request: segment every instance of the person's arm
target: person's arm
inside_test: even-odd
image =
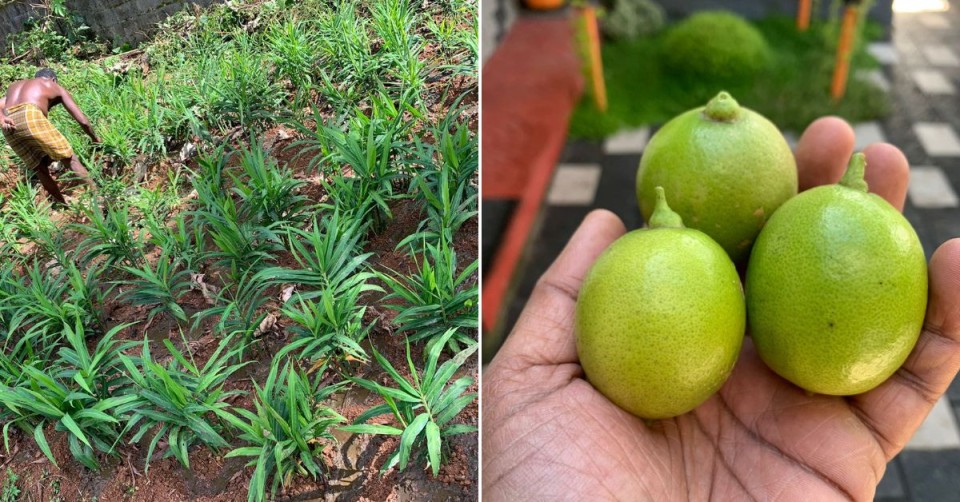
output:
[[[7,130],[11,130],[15,129],[16,125],[9,117],[6,112],[6,97],[0,97],[0,128]]]
[[[78,123],[87,135],[91,138],[94,143],[100,143],[100,139],[95,133],[90,122],[76,104],[68,91],[60,87],[62,104],[70,114]]]

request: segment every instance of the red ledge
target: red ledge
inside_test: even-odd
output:
[[[519,201],[499,245],[488,273],[483,279],[482,318],[484,331],[491,332],[496,326],[516,269],[543,201],[557,161],[564,145],[570,116],[583,90],[580,60],[576,54],[572,19],[574,11],[554,17],[526,17],[518,20],[483,69],[482,100],[482,198],[487,199],[507,199]]]

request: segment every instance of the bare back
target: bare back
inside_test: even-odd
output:
[[[33,78],[35,79],[22,80],[12,83],[8,89],[4,105],[5,108],[10,108],[16,105],[26,103],[34,104],[42,111],[44,115],[48,114],[49,108],[62,102],[64,92],[62,87],[52,80],[43,78]]]

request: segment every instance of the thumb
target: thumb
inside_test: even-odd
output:
[[[522,366],[553,365],[577,361],[573,324],[576,301],[583,279],[595,260],[609,245],[626,231],[622,222],[612,211],[596,210],[588,214],[559,256],[538,282],[514,329],[492,362],[491,366],[509,359],[520,361]]]

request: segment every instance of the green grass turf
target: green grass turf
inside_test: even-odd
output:
[[[876,61],[866,53],[864,44],[859,44],[851,60],[850,76],[844,100],[835,104],[828,94],[833,70],[836,33],[836,26],[826,23],[815,25],[806,33],[797,33],[791,18],[771,18],[756,23],[774,52],[774,61],[770,68],[752,78],[740,81],[696,80],[670,73],[661,67],[660,60],[662,33],[656,36],[623,42],[607,42],[603,47],[604,76],[606,80],[609,104],[607,113],[601,113],[594,107],[591,94],[586,93],[571,117],[570,137],[597,139],[611,135],[621,128],[663,123],[681,112],[704,104],[719,91],[727,90],[743,105],[764,115],[784,130],[801,131],[816,118],[826,115],[838,115],[854,123],[879,118],[888,112],[889,104],[887,95],[871,83],[855,78],[856,70],[876,67]],[[873,38],[880,27],[867,25],[863,39]]]

